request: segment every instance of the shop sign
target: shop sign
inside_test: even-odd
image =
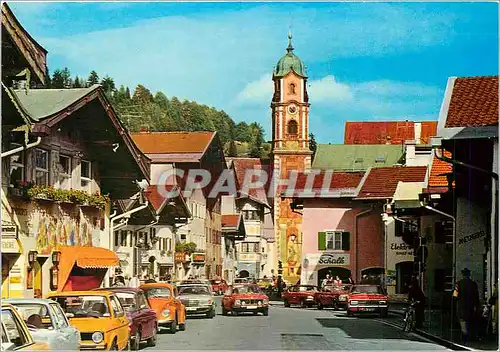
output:
[[[1,245],[1,252],[4,253],[20,253],[20,248],[18,243],[16,239],[14,238],[2,238]]]
[[[257,254],[253,253],[241,253],[239,254],[238,255],[238,261],[248,261],[252,262],[254,261],[258,261]]]
[[[486,236],[486,235],[485,231],[481,230],[482,231],[477,232],[459,239],[459,245],[464,244],[472,241]]]
[[[192,262],[197,263],[204,263],[205,261],[205,254],[197,253],[193,253],[192,256]]]
[[[390,248],[390,250],[394,252],[394,255],[399,256],[412,256],[413,254],[413,249],[408,245],[404,243],[391,243]]]
[[[182,252],[176,252],[175,255],[175,262],[178,263],[182,263],[186,262],[186,254]]]
[[[319,266],[320,265],[349,265],[350,261],[349,254],[335,253],[323,253],[320,257],[318,261]]]
[[[2,237],[3,239],[8,238],[17,238],[18,236],[18,227],[16,224],[10,223],[2,223],[1,232]]]

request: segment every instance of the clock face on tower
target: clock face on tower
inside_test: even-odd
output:
[[[297,112],[297,106],[294,104],[292,104],[288,106],[288,113],[292,115],[295,115]]]

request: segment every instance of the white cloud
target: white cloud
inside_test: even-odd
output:
[[[246,85],[244,89],[237,95],[236,102],[241,104],[254,103],[260,104],[271,100],[273,93],[273,89],[272,74],[265,74],[261,78]]]
[[[319,80],[314,81],[314,80],[309,83],[308,93],[311,101],[335,103],[342,102],[351,101],[353,98],[353,93],[351,87],[346,84],[338,82],[333,75],[329,75]]]

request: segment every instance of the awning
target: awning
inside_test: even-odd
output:
[[[115,253],[105,248],[99,247],[77,246],[62,246],[57,249],[61,254],[59,266],[58,289],[62,289],[65,285],[74,266],[86,269],[106,269],[112,267],[119,266],[119,258]]]

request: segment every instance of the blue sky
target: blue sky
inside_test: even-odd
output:
[[[93,68],[102,76],[107,74],[114,78],[116,84],[134,87],[140,82],[154,92],[160,90],[170,96],[193,100],[225,111],[236,121],[258,121],[269,133],[271,119],[269,106],[272,93],[271,75],[275,64],[285,52],[288,29],[292,29],[295,52],[305,63],[309,77],[310,115],[310,129],[321,143],[343,143],[344,121],[393,120],[436,120],[449,76],[498,75],[498,5],[494,3],[126,3],[25,3],[8,2],[16,16],[37,41],[49,51],[48,60],[49,69],[68,67],[73,74],[86,77]]]

